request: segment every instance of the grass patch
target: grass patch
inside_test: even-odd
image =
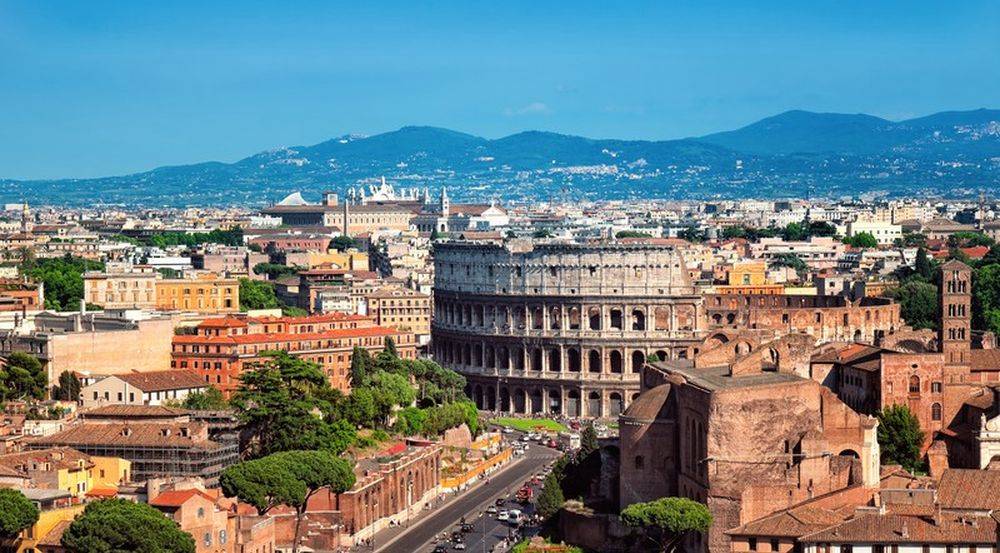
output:
[[[551,419],[532,419],[510,418],[498,418],[491,421],[495,424],[509,427],[524,432],[530,432],[537,431],[539,427],[543,430],[551,432],[564,432],[568,429],[563,424]]]

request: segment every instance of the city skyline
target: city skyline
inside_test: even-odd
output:
[[[595,137],[673,139],[732,129],[789,109],[870,114],[895,120],[946,110],[991,107],[991,92],[1000,86],[995,29],[1000,9],[988,3],[963,4],[941,14],[932,3],[821,6],[806,14],[778,1],[763,9],[733,5],[663,7],[643,3],[623,8],[586,4],[568,8],[515,3],[497,7],[442,5],[427,9],[388,5],[366,7],[305,5],[279,11],[268,7],[124,7],[105,4],[83,10],[71,5],[3,6],[1,68],[13,84],[0,93],[8,107],[0,164],[4,178],[80,178],[130,173],[167,165],[213,160],[232,161],[278,145],[311,144],[348,133],[375,134],[410,124],[441,126],[492,138],[532,129]]]

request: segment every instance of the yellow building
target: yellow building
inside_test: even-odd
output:
[[[782,285],[770,283],[766,275],[767,267],[764,261],[750,262],[734,263],[728,268],[726,280],[727,284],[715,287],[715,292],[721,294],[751,295],[772,294],[781,294],[785,291]]]
[[[416,291],[401,287],[382,287],[372,292],[367,296],[368,306],[368,312],[375,320],[377,325],[391,327],[416,335],[419,344],[428,343],[430,336],[430,325],[431,309],[429,296]]]
[[[238,279],[221,277],[214,273],[202,273],[191,277],[178,279],[164,279],[156,281],[156,308],[164,310],[190,310],[206,313],[230,313],[239,311],[239,288]]]
[[[118,484],[130,481],[131,462],[120,458],[91,456],[66,446],[47,449],[21,452],[0,456],[0,467],[6,469],[5,474],[0,480],[12,479],[6,483],[25,485],[40,489],[65,491],[74,497],[81,498],[94,489],[117,489]]]
[[[58,542],[58,539],[73,520],[82,513],[85,507],[82,503],[75,502],[64,494],[54,490],[27,489],[22,491],[28,498],[38,506],[40,511],[38,521],[31,527],[22,532],[14,550],[18,553],[31,553],[49,550],[43,545],[47,543]]]

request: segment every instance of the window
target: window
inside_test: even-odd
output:
[[[770,544],[772,553],[773,552],[777,552],[779,549],[779,540],[777,539],[771,539]]]
[[[203,507],[199,507],[197,511],[197,517],[200,518],[204,518],[205,514],[205,510]]]
[[[748,539],[748,544],[750,552],[751,551],[757,551],[757,539],[752,537]]]
[[[934,403],[931,408],[932,420],[937,421],[942,421],[942,409],[940,403]]]
[[[931,389],[932,393],[941,393],[942,389],[942,383],[940,382],[932,382]]]
[[[909,387],[908,389],[910,394],[920,394],[920,378],[916,375],[912,375],[909,380]]]

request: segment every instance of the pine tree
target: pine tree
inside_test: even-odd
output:
[[[924,434],[920,427],[919,421],[909,408],[903,405],[894,405],[885,409],[878,415],[879,423],[877,431],[877,437],[881,451],[881,460],[883,464],[898,464],[911,471],[921,469],[920,453],[924,438]]]
[[[547,519],[556,514],[566,501],[560,485],[554,472],[550,472],[546,477],[544,481],[543,487],[537,499],[537,512],[543,519]]]
[[[918,247],[916,254],[915,267],[915,272],[926,280],[930,281],[932,277],[932,268],[924,247]]]
[[[385,351],[393,356],[398,358],[398,353],[395,344],[394,340],[390,337],[386,337],[384,351]]]

